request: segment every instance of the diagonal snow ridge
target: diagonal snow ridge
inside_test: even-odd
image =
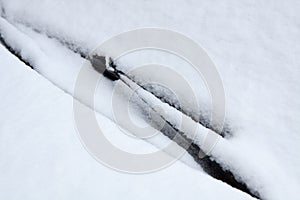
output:
[[[182,113],[186,116],[190,117],[195,122],[200,124],[204,127],[211,130],[214,133],[216,133],[222,136],[222,137],[226,136],[227,137],[231,135],[228,123],[224,125],[222,131],[219,131],[212,126],[210,125],[209,120],[204,117],[201,112],[193,112],[188,108],[190,107],[180,107],[180,105],[173,102],[172,103],[171,97],[166,98],[156,87],[152,86],[153,87],[148,87],[144,86],[142,80],[140,80],[131,75],[124,73],[121,68],[117,68],[118,72],[122,74],[128,78],[140,87],[145,90],[146,90],[158,98],[163,102],[176,109]],[[64,46],[78,54],[83,58],[89,58],[87,51],[87,48],[81,47],[83,46],[78,45],[70,40],[68,40],[52,33],[48,30],[43,31],[33,24],[28,23],[18,19],[15,23],[19,24],[20,27],[24,26],[32,30],[37,33],[41,34],[45,34],[48,38],[57,40],[60,43]],[[205,117],[209,118],[208,116]]]
[[[205,115],[200,112],[196,112],[190,109],[189,106],[181,106],[176,100],[176,98],[172,98],[171,94],[167,95],[167,91],[158,86],[144,84],[142,80],[137,78],[133,75],[128,74],[124,73],[121,69],[117,69],[118,71],[136,84],[143,89],[153,95],[161,101],[167,104],[181,113],[188,117],[196,123],[198,123],[205,128],[210,130],[219,135],[227,138],[231,136],[230,129],[228,124],[224,124],[223,127],[222,131],[217,130],[214,126],[210,125],[209,118],[209,117]]]
[[[51,72],[46,70],[52,68],[48,65],[54,61],[48,60],[46,55],[32,39],[27,37],[27,35],[23,33],[16,28],[5,20],[6,19],[1,19],[1,23],[2,27],[1,31],[3,35],[7,41],[15,50],[19,52],[24,60],[27,60],[34,65],[36,71],[42,74],[46,74],[52,83],[56,83],[59,82],[57,86],[72,95],[72,91],[69,89],[64,87],[64,84],[60,83],[57,79],[51,77]],[[195,135],[199,137],[195,140],[199,146],[201,146],[205,138],[207,132],[207,128],[206,128],[188,119],[184,121],[191,121],[192,124],[189,124],[183,127],[179,127],[179,125],[175,121],[171,121],[172,124],[176,124],[175,127],[176,128],[187,134],[196,126],[198,127],[199,133]],[[171,111],[169,116],[165,116],[171,119],[171,115],[175,114],[176,116],[181,115],[179,112],[176,112],[176,109],[170,107]],[[12,32],[17,34],[14,36],[11,35]],[[187,135],[191,139],[193,139],[193,136]],[[189,116],[183,115],[186,119]],[[165,104],[164,108],[166,109],[168,108]],[[30,51],[32,53],[25,54]],[[150,98],[149,94],[146,98]],[[127,84],[129,80],[127,77]],[[28,42],[22,42],[26,40]],[[155,103],[158,103],[157,99]],[[50,73],[50,79],[49,75]]]
[[[101,165],[92,159],[82,147],[73,127],[72,119],[72,97],[67,95],[33,70],[28,68],[0,44],[0,58],[1,106],[1,151],[0,168],[1,180],[0,195],[1,199],[14,199],[35,200],[47,198],[62,199],[113,199],[135,199],[137,194],[143,199],[191,199],[200,194],[202,199],[215,199],[221,196],[230,199],[254,199],[247,195],[210,177],[198,170],[192,169],[178,161],[171,167],[156,173],[139,176],[118,173]],[[99,115],[106,126],[113,133],[117,131],[109,120]],[[148,145],[152,146],[145,141],[140,148]],[[180,174],[185,176],[176,176]]]
[[[166,24],[158,22],[159,26],[178,29],[193,36],[207,48],[216,61],[224,78],[229,102],[228,107],[233,118],[234,123],[239,129],[234,131],[235,136],[227,140],[222,140],[216,147],[213,154],[219,162],[242,178],[253,188],[258,189],[265,199],[282,199],[286,198],[295,199],[298,184],[294,181],[299,175],[299,166],[298,136],[297,131],[300,126],[295,123],[299,118],[295,97],[298,92],[296,77],[299,73],[296,65],[300,62],[297,58],[298,47],[294,45],[300,29],[294,26],[297,15],[297,5],[291,6],[291,1],[280,3],[275,1],[267,5],[250,2],[223,4],[192,2],[192,6],[185,5],[186,11],[169,13],[170,19],[166,19]],[[10,19],[20,19],[26,21],[32,21],[30,17],[40,17],[44,20],[35,20],[43,23],[38,26],[44,30],[56,30],[51,34],[60,36],[61,32],[57,30],[64,30],[65,35],[75,36],[76,32],[68,30],[68,26],[52,26],[54,17],[46,15],[41,15],[33,9],[23,6],[30,1],[20,1],[10,0],[5,4],[17,4],[14,9],[10,9]],[[40,38],[23,27],[14,24],[21,30],[34,39],[48,55],[52,55],[49,50],[52,44],[43,45]],[[113,3],[119,16],[126,18],[135,19],[139,14],[130,14],[127,9],[122,8],[125,4]],[[116,31],[124,30],[144,24],[136,24],[134,20],[119,26],[113,31],[105,32],[103,39]],[[166,14],[167,10],[153,2],[150,7],[154,7],[152,11],[160,19],[164,18],[162,14]],[[107,29],[111,30],[112,26],[101,25],[94,29],[93,33],[101,35]],[[180,24],[180,28],[168,25],[177,20],[181,22],[182,16],[186,16],[190,22]],[[60,80],[69,79],[68,74],[56,68],[61,74]],[[93,40],[88,38],[89,34],[85,33],[83,39],[91,44]],[[93,2],[92,6],[99,13],[101,7]],[[100,18],[93,19],[88,16],[79,16],[93,22]],[[109,8],[106,17],[115,19]],[[83,0],[79,7],[90,8]],[[128,6],[135,9],[141,4],[136,3]],[[268,23],[275,19],[277,23]],[[56,1],[49,1],[50,6]],[[22,12],[30,13],[29,17]],[[143,14],[147,15],[147,11],[143,11]],[[68,88],[67,83],[62,86]],[[48,7],[41,4],[42,8]],[[78,26],[78,31],[83,27]],[[48,18],[52,19],[48,24]],[[201,25],[196,27],[199,21]],[[110,7],[105,4],[104,8]],[[205,16],[201,15],[204,10]],[[76,15],[80,13],[75,10]],[[67,22],[64,17],[62,21]],[[162,9],[156,12],[157,8]],[[72,39],[68,41],[76,41]],[[273,84],[276,80],[277,84]]]
[[[14,27],[3,19],[1,19],[1,24],[2,28],[8,30],[8,31],[2,31],[4,36],[9,35],[9,31],[17,32],[16,36],[20,39],[19,40],[27,41],[30,43],[19,43],[8,40],[11,46],[19,52],[26,50],[27,53],[31,51],[25,46],[32,43],[34,49],[33,54],[25,55],[21,54],[25,60],[33,60],[37,59],[37,62],[33,62],[34,67],[39,73],[43,74],[47,74],[49,80],[54,83],[68,93],[72,95],[72,86],[66,85],[62,79],[58,80],[56,76],[55,78],[53,67],[60,65],[58,64],[52,65],[52,61],[47,59],[44,52],[36,45],[34,41],[25,34]],[[204,140],[208,129],[204,127],[189,119],[185,121],[191,121],[192,124],[187,124],[183,127],[179,127],[173,120],[172,127],[176,130],[181,130],[181,132],[185,134],[185,137],[192,139],[196,144],[196,149],[192,149],[190,148],[188,152],[191,153],[192,157],[199,163],[203,166],[205,170],[213,176],[217,178],[225,181],[229,181],[229,185],[230,184],[246,192],[252,194],[248,191],[247,187],[242,184],[237,183],[231,172],[222,170],[218,163],[215,162],[208,159],[199,160],[197,157],[200,150],[202,150],[198,148],[201,147]],[[198,137],[194,138],[189,134],[192,127],[195,127],[196,126],[198,131],[196,135]],[[111,118],[109,114],[100,108],[96,108],[98,111]],[[216,171],[212,170],[213,168],[218,170],[222,174],[217,175]],[[179,114],[175,108],[170,108],[172,111]],[[22,31],[31,31],[27,30],[25,26]],[[51,62],[51,68],[49,65]],[[74,84],[75,79],[73,79]],[[45,60],[41,59],[44,58]],[[228,177],[225,179],[223,178]]]

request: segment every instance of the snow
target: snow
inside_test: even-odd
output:
[[[69,1],[3,0],[0,5],[3,5],[2,15],[8,20],[0,19],[0,31],[14,48],[21,51],[21,55],[36,64],[38,72],[68,93],[72,95],[76,76],[84,62],[82,58],[63,47],[57,41],[47,38],[43,33],[60,38],[81,48],[82,53],[92,50],[101,42],[118,33],[140,27],[161,27],[181,32],[201,44],[216,65],[224,85],[226,97],[226,121],[229,126],[231,134],[230,138],[220,141],[211,153],[215,160],[230,169],[253,189],[258,191],[266,199],[297,199],[297,189],[300,188],[299,129],[300,119],[299,104],[300,47],[297,43],[300,33],[299,14],[300,4],[296,1],[195,1],[124,1],[120,2],[85,0]],[[85,153],[75,135],[71,121],[71,98],[42,77],[15,60],[1,47],[1,95],[3,99],[1,105],[1,143],[3,158],[1,158],[2,195],[6,198],[24,196],[30,199],[50,195],[52,191],[59,197],[83,199],[89,197],[115,195],[114,188],[129,199],[135,195],[149,198],[175,198],[184,197],[210,199],[240,199],[244,195],[222,183],[211,179],[199,170],[195,170],[191,160],[184,158],[184,163],[178,162],[165,170],[148,175],[132,176],[117,173],[99,165]],[[188,64],[169,54],[147,50],[133,53],[117,61],[126,69],[147,63],[160,63],[171,67],[188,79],[196,93],[200,104],[205,106],[200,111],[208,114],[211,109],[209,95],[201,78],[196,76]],[[98,116],[110,122],[111,126],[106,126],[111,133],[117,134],[111,140],[129,151],[140,150],[146,152],[156,149],[162,137],[151,142],[154,146],[144,141],[136,144],[118,130],[110,120],[112,115],[109,103],[113,85],[109,81],[103,80],[103,87],[98,88],[96,110],[108,117]],[[18,193],[10,191],[17,187],[17,179],[21,179],[26,188]],[[40,30],[42,34],[35,33],[26,25]],[[152,79],[146,73],[141,79],[146,81]],[[180,191],[179,195],[170,191],[168,184],[176,191]],[[105,188],[102,193],[96,189],[98,185]],[[144,187],[132,180],[139,181],[150,187]],[[67,185],[55,185],[58,180]],[[11,147],[17,140],[18,148]],[[40,183],[30,182],[29,177]],[[150,191],[154,184],[156,192]],[[50,169],[47,164],[57,166]],[[184,177],[173,175],[184,173]],[[78,168],[85,162],[84,169]],[[97,179],[106,180],[104,184]],[[92,177],[89,172],[96,173]],[[40,147],[42,152],[36,152]],[[133,192],[133,188],[140,193]],[[43,192],[36,193],[37,189]],[[31,168],[36,165],[36,169]]]
[[[35,72],[19,61],[0,45],[1,65],[0,92],[2,99],[0,107],[1,111],[0,121],[1,119],[0,174],[1,178],[0,185],[0,199],[48,199],[52,198],[59,199],[93,199],[106,198],[115,199],[122,198],[129,199],[136,198],[151,199],[158,198],[173,199],[192,198],[198,194],[207,199],[219,199],[214,195],[216,191],[224,197],[231,199],[251,199],[248,195],[236,190],[225,184],[212,178],[198,170],[189,167],[181,162],[177,162],[168,168],[152,174],[137,175],[125,174],[112,170],[100,164],[85,151],[74,128],[72,105],[73,98],[56,87],[46,79]],[[97,117],[101,120],[100,124],[106,133],[114,133],[109,137],[123,135],[109,119],[99,115]],[[142,140],[140,145],[138,149],[149,148],[153,150],[153,146]],[[130,144],[130,139],[126,138],[125,143]]]
[[[30,54],[29,57],[24,56],[25,59],[33,60],[37,60],[40,62],[33,62],[36,70],[57,86],[73,96],[90,107],[94,107],[86,98],[86,94],[84,93],[77,95],[73,93],[76,79],[83,62],[84,62],[82,58],[68,50],[59,46],[59,43],[49,43],[50,40],[47,37],[39,35],[27,29],[26,27],[22,27],[23,31],[27,31],[31,37],[28,36],[19,31],[10,31],[15,29],[12,26],[4,20],[2,20],[2,27],[6,25],[11,29],[5,29],[4,36],[11,37],[15,32],[23,43],[17,43],[12,40],[8,40],[13,47],[19,51],[24,52],[22,51],[29,52],[26,46],[32,42],[31,36],[32,37],[39,41],[39,46],[34,43],[30,46],[36,47],[34,53]],[[111,82],[102,78],[99,83],[95,97],[95,110],[113,120],[112,106],[111,104],[113,92],[112,88],[113,86]],[[124,136],[119,133],[113,139],[109,137],[111,142],[117,146],[124,147],[122,149],[131,152],[135,152],[138,148],[140,153],[144,152],[143,148],[135,145],[136,141],[134,140],[130,140],[124,143]],[[151,143],[153,143],[162,148],[167,145],[169,142],[161,133],[153,138],[149,139]],[[192,160],[188,154],[181,159],[185,162],[189,162],[189,165],[195,167],[196,164]],[[126,85],[121,95],[129,93]],[[127,120],[126,118],[123,122],[125,129],[129,126],[126,124]],[[90,75],[93,76],[98,75],[93,71],[89,71]],[[158,131],[150,127],[154,133]],[[149,153],[149,149],[144,151]],[[60,74],[55,73],[59,70]],[[51,62],[52,59],[55,62]],[[133,131],[132,134],[136,134]]]

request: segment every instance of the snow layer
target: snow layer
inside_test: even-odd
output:
[[[2,31],[2,35],[6,38],[6,42],[14,49],[21,54],[22,58],[29,61],[34,66],[35,70],[45,77],[56,86],[72,96],[89,107],[94,108],[97,112],[102,114],[112,120],[115,120],[112,105],[112,97],[115,93],[113,89],[115,84],[105,78],[94,71],[88,62],[57,42],[50,39],[44,35],[41,35],[21,25],[21,30],[16,28],[4,19],[0,18],[0,28]],[[86,88],[78,94],[74,92],[75,84],[80,70],[84,63],[87,68],[90,76],[100,80],[99,81],[95,94],[95,102],[94,104],[87,99]],[[113,139],[109,137],[111,142],[117,146],[121,146],[123,150],[136,153],[136,150],[139,149],[138,153],[144,153],[143,148],[137,148],[135,144],[135,140],[130,140],[131,138],[124,144],[124,135],[117,134]],[[158,133],[153,137],[146,140],[162,148],[171,142],[161,133],[150,126],[149,129],[154,133]],[[121,126],[123,131],[130,135],[139,135],[128,126],[128,119],[126,118],[123,120],[118,122],[118,126]],[[121,86],[122,90],[117,94],[121,100],[121,102],[127,101],[128,95],[131,91],[125,84],[121,82]],[[187,153],[180,159],[191,166],[199,169],[199,167]],[[146,126],[149,126],[142,115],[136,111],[132,113],[135,120],[144,121]],[[32,54],[27,52],[31,52],[28,46],[33,49]],[[135,99],[133,104],[137,103],[139,99]],[[60,73],[56,74],[58,70]]]
[[[254,189],[259,191],[265,199],[297,199],[297,190],[300,185],[300,161],[299,157],[300,147],[299,125],[300,120],[299,85],[300,46],[296,43],[300,34],[299,14],[300,4],[296,1],[191,1],[174,1],[170,2],[152,1],[124,1],[120,2],[85,0],[71,1],[8,0],[1,1],[4,8],[2,15],[15,25],[21,27],[17,23],[27,24],[50,35],[59,37],[82,48],[83,52],[90,50],[106,39],[120,32],[140,27],[151,26],[166,28],[181,32],[199,42],[206,50],[217,66],[225,87],[226,99],[227,120],[232,130],[232,138],[223,141],[218,144],[212,153],[216,160],[231,169]],[[124,63],[133,66],[146,62],[155,62],[160,61],[161,64],[171,65],[180,72],[184,71],[177,64],[177,60],[171,57],[148,56],[149,54],[138,53],[127,58]],[[72,82],[66,78],[68,74],[73,72],[60,68],[64,72],[59,74],[53,73],[53,80],[64,86],[66,90],[72,91]],[[45,52],[59,56],[52,48],[55,43],[44,43],[36,36],[23,28],[24,33],[33,37],[33,44],[38,43]],[[56,71],[54,63],[51,67],[43,64],[41,70],[49,70],[46,76],[51,78],[52,71]],[[186,76],[195,85],[202,81],[187,72]],[[207,97],[199,95],[208,106]],[[34,51],[27,50],[24,52],[33,55]],[[196,187],[188,187],[189,192]],[[75,72],[78,65],[73,65]],[[74,62],[74,58],[70,58],[70,62]],[[17,36],[12,36],[14,42]],[[50,59],[50,63],[56,61]]]
[[[47,80],[20,62],[0,45],[0,52],[1,58],[0,77],[1,112],[0,119],[1,123],[0,134],[1,141],[0,150],[0,174],[1,178],[0,185],[0,199],[7,199],[103,199],[152,199],[156,198],[173,199],[193,198],[200,195],[203,199],[217,199],[221,196],[230,199],[252,199],[247,195],[238,191],[221,182],[217,181],[200,171],[189,167],[181,162],[177,162],[169,168],[152,174],[138,175],[123,174],[110,169],[100,164],[87,153],[80,142],[74,127],[72,105],[73,98],[56,87]],[[99,124],[107,132],[116,133],[120,132],[112,122],[99,114],[98,117],[104,125]],[[139,139],[140,144],[139,149],[153,148],[153,146]]]

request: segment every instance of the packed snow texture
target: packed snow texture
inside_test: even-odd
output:
[[[74,127],[72,105],[73,98],[56,87],[44,78],[20,62],[0,45],[1,65],[1,77],[0,81],[2,102],[0,106],[1,112],[1,127],[0,166],[1,170],[0,193],[1,199],[46,199],[50,198],[59,199],[117,199],[121,198],[130,199],[140,198],[145,199],[179,199],[186,198],[190,199],[199,194],[206,199],[219,199],[215,192],[229,199],[251,199],[249,196],[223,183],[212,178],[198,170],[189,167],[181,162],[177,162],[165,170],[150,174],[140,175],[134,175],[121,173],[101,165],[87,153],[81,143]],[[111,121],[98,114],[100,126],[109,137],[118,141],[123,134]],[[142,140],[138,140],[141,144],[135,147],[140,150],[147,149],[154,151],[153,146]],[[129,139],[123,136],[123,143],[131,144]]]
[[[114,172],[96,163],[83,149],[76,135],[72,121],[72,98],[51,84],[48,80],[69,93],[73,93],[76,77],[84,61],[80,56],[71,52],[50,36],[65,41],[81,52],[89,52],[105,40],[121,32],[142,27],[160,27],[180,32],[190,37],[203,47],[216,65],[224,85],[226,97],[226,120],[231,130],[231,137],[218,143],[211,154],[215,160],[232,171],[265,199],[297,199],[300,186],[300,140],[299,129],[300,115],[299,60],[300,47],[297,43],[300,33],[299,15],[300,3],[296,1],[169,1],[123,1],[119,2],[87,0],[44,1],[34,0],[1,0],[0,32],[21,55],[35,64],[42,77],[19,62],[1,46],[1,127],[1,198],[6,199],[20,197],[30,199],[49,198],[54,194],[59,198],[73,198],[78,199],[121,196],[127,199],[138,197],[176,199],[185,198],[222,199],[233,199],[250,198],[225,184],[212,179],[196,168],[188,157],[164,170],[153,174],[136,176]],[[169,66],[188,79],[196,93],[200,104],[205,106],[201,112],[208,112],[210,108],[209,96],[202,79],[195,74],[189,65],[166,53],[149,51],[139,51],[126,56],[118,61],[126,69],[148,63],[157,63]],[[118,145],[130,149],[131,143],[129,138],[123,135],[107,117],[111,115],[111,107],[106,105],[114,85],[105,80],[95,97],[101,120],[112,125],[103,125],[110,132],[121,136],[112,137]],[[132,150],[138,148],[153,151],[156,147],[152,142],[140,141]],[[39,34],[31,29],[39,30]],[[147,79],[147,74],[142,78]]]

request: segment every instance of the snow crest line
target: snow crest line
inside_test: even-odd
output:
[[[205,171],[213,177],[223,181],[234,187],[251,195],[252,196],[257,197],[257,195],[254,195],[247,187],[244,183],[237,182],[233,175],[230,171],[223,170],[223,169],[219,164],[207,157],[203,159],[199,159],[198,155],[201,148],[190,140],[191,139],[186,138],[184,134],[177,129],[169,122],[165,120],[168,126],[163,129],[165,133],[169,133],[170,129],[176,132],[179,132],[181,137],[177,138],[177,142],[182,145],[179,146],[184,146],[188,143],[192,143],[191,144],[187,151],[204,169]],[[8,48],[9,52],[11,48],[13,54],[20,58],[20,60],[32,68],[36,70],[34,67],[36,63],[33,60],[26,52],[24,56],[24,49],[18,45],[18,41],[12,41],[11,39],[5,40],[8,36],[9,33],[3,34],[3,30],[5,32],[6,28],[14,29],[14,26],[10,24],[5,20],[1,18],[0,30],[2,43]],[[74,52],[77,53],[68,46],[68,43],[63,43],[70,49]],[[172,135],[165,135],[173,140]],[[92,108],[80,101],[79,102],[90,108]],[[65,93],[66,92],[72,96],[72,94],[62,89]],[[48,79],[51,82],[57,87],[61,88],[54,83]],[[11,43],[14,44],[12,48],[10,45]],[[2,25],[7,26],[3,28]],[[12,32],[16,32],[13,29]],[[58,38],[52,37],[52,38],[56,39]],[[36,71],[39,73],[41,72]],[[43,62],[39,63],[40,64]]]
[[[197,116],[197,117],[187,111],[183,108],[176,104],[171,102],[167,97],[159,95],[155,90],[151,90],[138,81],[134,76],[131,76],[123,71],[117,66],[114,66],[117,68],[115,68],[118,73],[123,75],[138,85],[138,86],[147,91],[163,102],[174,108],[189,117],[194,121],[197,123],[201,124],[202,126],[211,130],[219,135],[223,137],[231,136],[231,132],[229,127],[228,124],[224,124],[223,128],[221,131],[216,129],[210,124],[209,120],[206,119],[202,116]],[[51,33],[50,31],[43,31],[36,27],[35,27],[31,24],[18,20],[17,23],[19,23],[32,30],[37,33],[46,35],[49,39],[54,39],[70,50],[77,54],[78,54],[83,58],[89,60],[90,60],[90,57],[87,49],[75,43]]]

